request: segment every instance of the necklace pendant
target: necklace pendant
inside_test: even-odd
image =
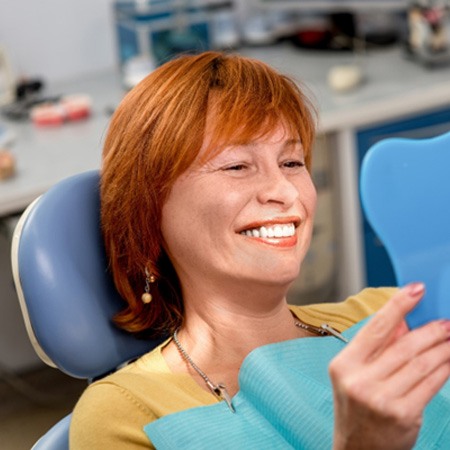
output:
[[[339,332],[327,324],[322,324],[321,327],[323,329],[330,334],[344,342],[347,343],[349,342],[347,338],[346,338]]]
[[[294,323],[298,327],[313,333],[317,335],[324,336],[333,336],[346,343],[350,342],[342,334],[332,327],[325,323],[318,327],[304,323],[297,319]]]
[[[229,408],[232,413],[235,413],[235,409],[233,405],[232,404],[231,398],[224,384],[219,384],[215,387],[218,392],[219,397],[224,400],[227,404]]]
[[[216,384],[218,385],[213,384],[209,379],[206,383],[208,387],[214,395],[220,399],[225,401],[231,411],[231,412],[235,413],[235,409],[233,405],[232,404],[231,397],[228,392],[225,385],[222,383]]]

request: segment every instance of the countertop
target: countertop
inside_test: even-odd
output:
[[[419,111],[450,105],[450,66],[432,69],[425,67],[414,61],[407,59],[403,50],[399,46],[370,51],[360,55],[353,55],[343,52],[316,52],[300,50],[288,45],[277,47],[250,49],[241,53],[266,61],[284,73],[288,74],[311,89],[314,103],[318,106],[320,118],[319,129],[322,133],[345,128],[357,128],[384,122],[397,117],[413,114]],[[360,65],[366,80],[355,90],[345,93],[336,93],[328,86],[327,79],[328,73],[333,66],[352,63]]]

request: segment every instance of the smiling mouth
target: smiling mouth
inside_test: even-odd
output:
[[[241,235],[245,235],[249,237],[260,238],[284,238],[291,237],[295,235],[295,227],[294,223],[290,223],[286,224],[276,224],[269,226],[263,226],[255,228],[244,230],[240,232]]]

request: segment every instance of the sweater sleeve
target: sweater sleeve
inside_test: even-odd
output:
[[[87,388],[77,403],[72,416],[69,435],[70,450],[93,450],[146,449],[154,449],[143,430],[143,426],[156,419],[153,413],[127,390],[113,383],[107,382],[97,382]]]

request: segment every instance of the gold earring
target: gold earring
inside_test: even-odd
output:
[[[144,304],[149,304],[152,300],[153,298],[150,292],[150,284],[155,282],[156,280],[154,275],[150,273],[149,273],[147,268],[145,268],[145,272],[146,276],[145,281],[145,292],[142,294],[141,299]]]

